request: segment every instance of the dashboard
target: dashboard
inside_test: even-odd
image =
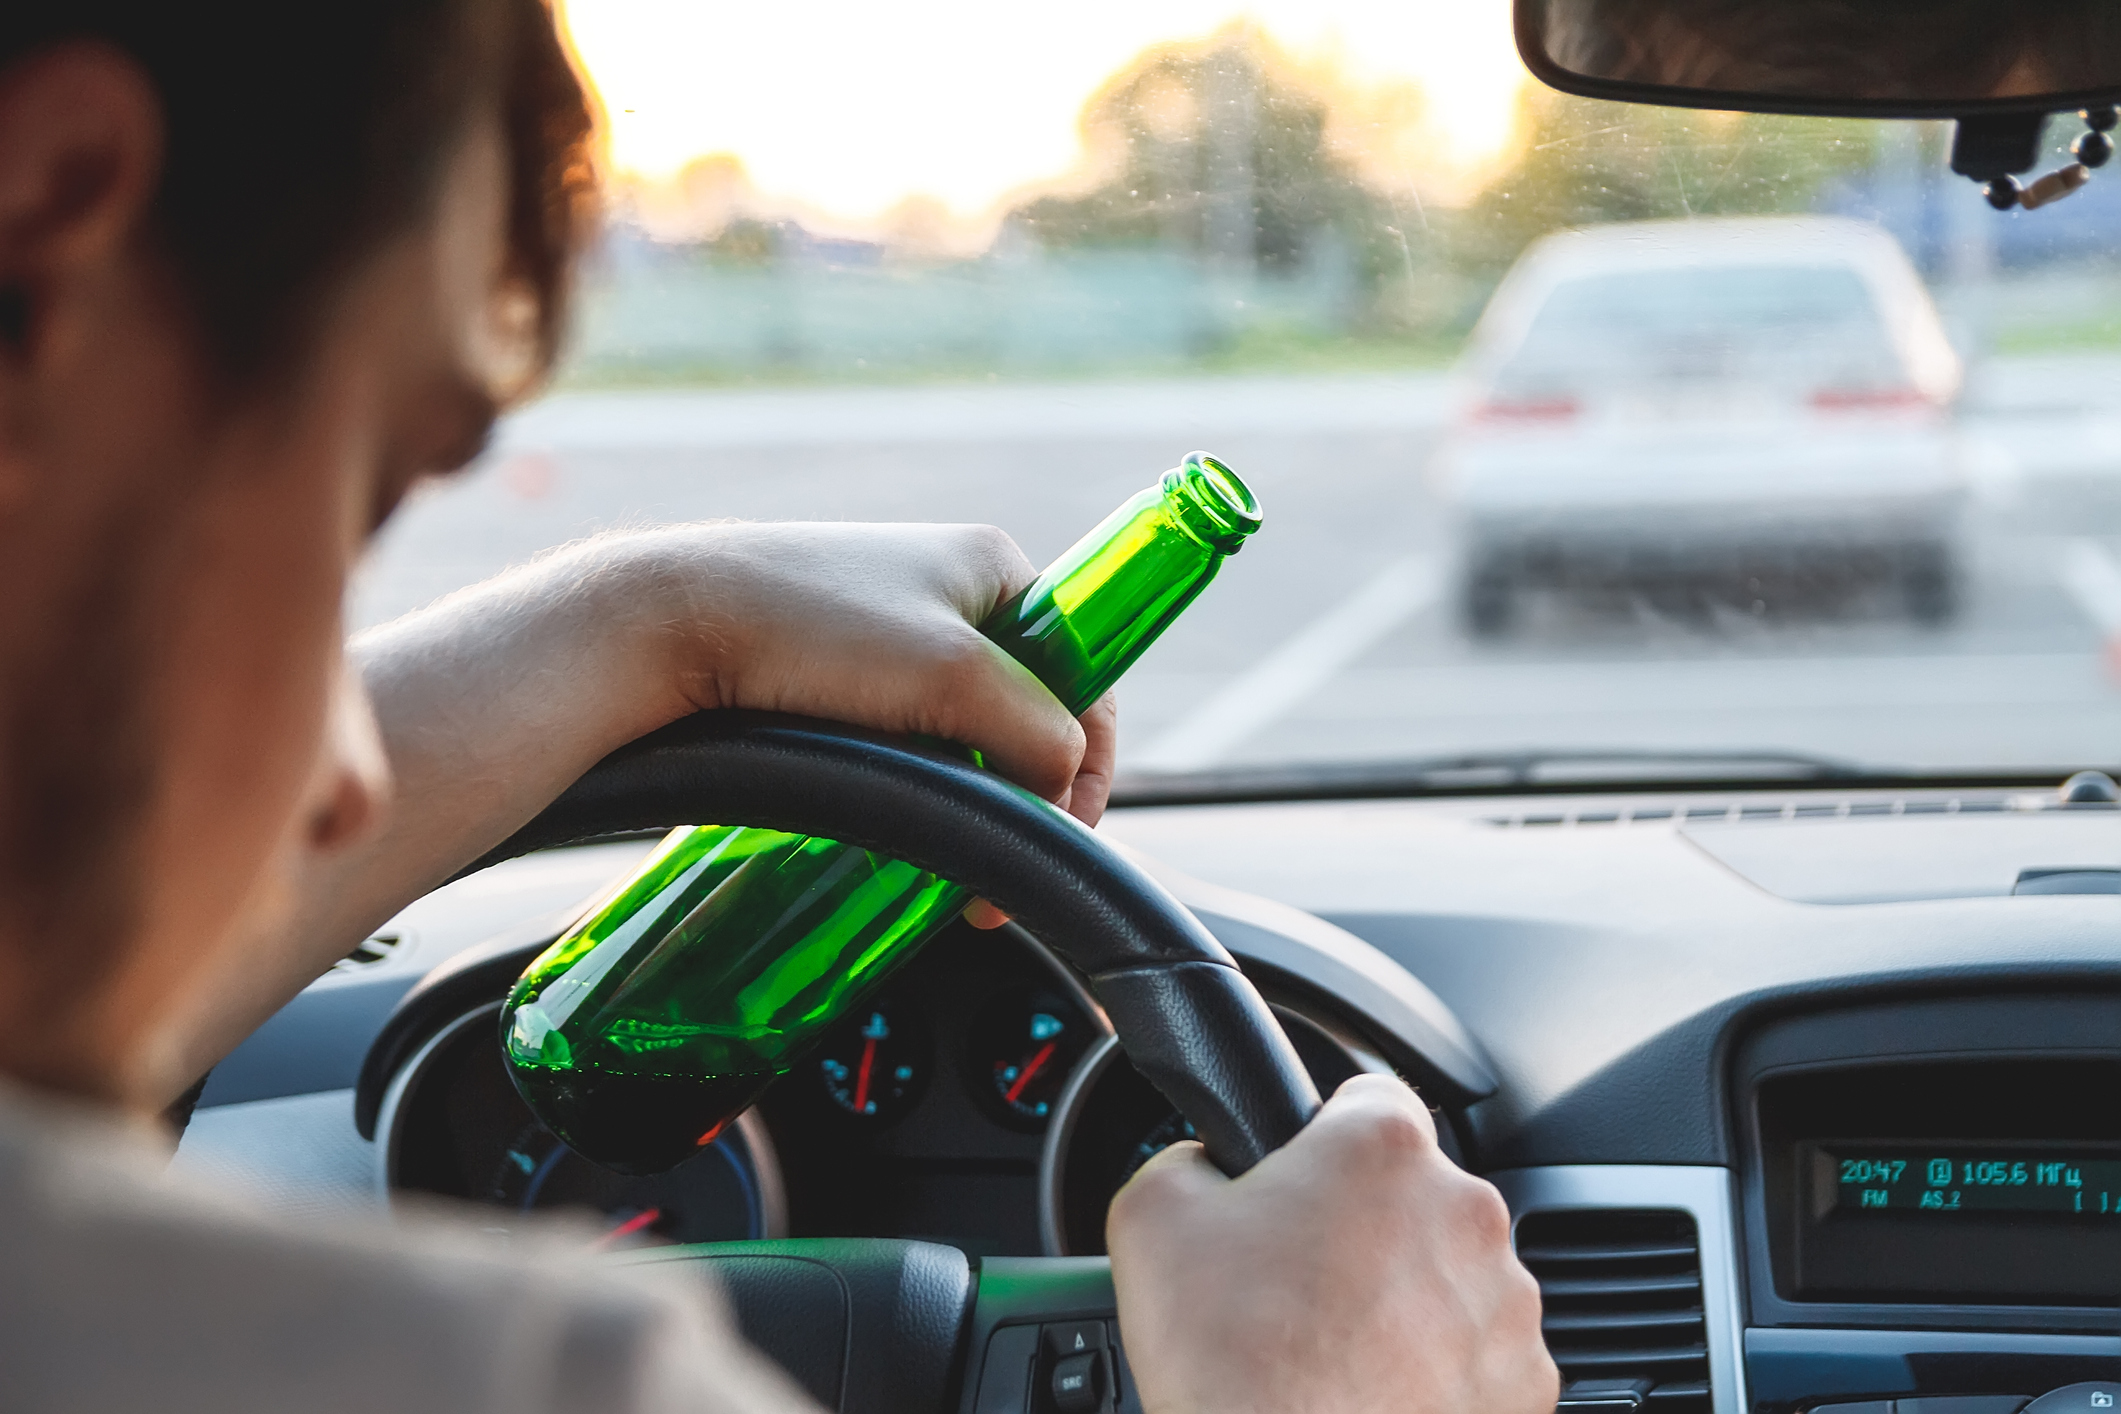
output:
[[[2121,1380],[2121,808],[2061,802],[2053,789],[1970,789],[1541,795],[1127,808],[1100,827],[1184,899],[1252,974],[1323,1089],[1361,1071],[1396,1071],[1427,1097],[1456,1158],[1495,1181],[1511,1204],[1519,1253],[1543,1285],[1548,1342],[1569,1381],[1564,1407],[1708,1414],[2004,1414],[2057,1387]],[[571,1212],[590,1242],[616,1247],[787,1235],[920,1237],[953,1245],[999,1270],[1022,1256],[1095,1256],[1110,1194],[1184,1123],[1129,1065],[1081,979],[1023,930],[949,929],[712,1147],[669,1175],[629,1180],[594,1169],[541,1131],[507,1086],[493,1041],[500,980],[452,990],[431,978],[498,979],[648,846],[622,840],[515,860],[421,900],[216,1070],[178,1161],[292,1202],[469,1202],[501,1230],[533,1213]],[[416,1033],[362,1073],[388,1018],[424,1006]]]
[[[710,1146],[672,1171],[642,1178],[612,1173],[579,1156],[539,1123],[511,1084],[499,1056],[497,997],[439,998],[419,1046],[391,1069],[374,1124],[378,1190],[388,1201],[435,1196],[486,1206],[488,1227],[559,1211],[601,1225],[598,1244],[618,1248],[810,1235],[898,1237],[945,1242],[978,1257],[1103,1254],[1103,1212],[1120,1186],[1156,1151],[1193,1131],[1126,1059],[1090,990],[1056,955],[1014,924],[986,934],[955,922]],[[1359,1071],[1392,1069],[1368,1040],[1321,1002],[1290,999],[1273,1005],[1317,1081],[1327,1089]]]

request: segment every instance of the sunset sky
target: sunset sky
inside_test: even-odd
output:
[[[1009,191],[1065,173],[1079,155],[1076,119],[1090,92],[1149,44],[1206,36],[1233,19],[1248,17],[1298,56],[1332,55],[1356,79],[1412,78],[1426,93],[1439,129],[1438,167],[1472,168],[1501,149],[1522,70],[1513,50],[1505,0],[1262,0],[1239,10],[1227,0],[1070,0],[1035,7],[1017,0],[925,0],[902,7],[834,0],[788,5],[692,0],[564,0],[565,18],[609,112],[614,163],[622,170],[658,178],[705,152],[734,152],[762,192],[853,220],[874,215],[912,194],[935,197],[967,217],[988,210]]]

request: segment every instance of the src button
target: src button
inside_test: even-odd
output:
[[[1050,1384],[1053,1408],[1059,1414],[1095,1414],[1104,1408],[1103,1361],[1100,1353],[1093,1351],[1059,1360],[1054,1364]]]

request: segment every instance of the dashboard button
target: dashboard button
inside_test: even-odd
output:
[[[1103,1320],[1074,1322],[1050,1323],[1042,1327],[1047,1352],[1050,1359],[1058,1360],[1082,1353],[1104,1350],[1106,1343],[1105,1326]]]
[[[1055,1363],[1051,1378],[1052,1407],[1056,1414],[1096,1414],[1105,1407],[1102,1353],[1091,1352],[1066,1358]]]
[[[2024,1407],[2023,1414],[2092,1414],[2096,1411],[2110,1411],[2121,1409],[2121,1382],[2107,1381],[2093,1381],[2065,1386],[2040,1396]]]
[[[976,1414],[1023,1414],[1029,1393],[1038,1345],[1037,1327],[1012,1326],[998,1329],[990,1339],[978,1386]]]

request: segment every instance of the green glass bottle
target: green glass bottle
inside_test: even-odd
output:
[[[620,1172],[653,1173],[676,1165],[704,1146],[971,900],[970,890],[887,856],[832,841],[758,828],[708,825],[676,829],[609,899],[535,960],[515,985],[501,1016],[505,1055],[517,1089],[547,1126],[583,1155]],[[1196,453],[1123,505],[982,624],[982,631],[1030,669],[1076,715],[1092,705],[1196,596],[1262,521],[1256,501],[1232,471],[1211,456]]]

